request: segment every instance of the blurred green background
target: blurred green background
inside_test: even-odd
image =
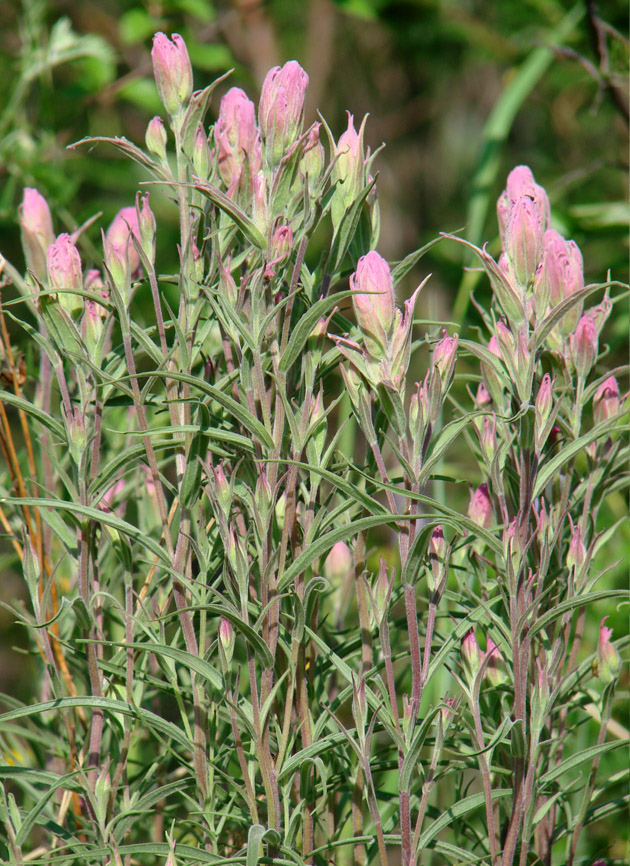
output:
[[[16,212],[24,186],[35,186],[49,200],[57,231],[71,230],[101,210],[104,216],[84,237],[82,250],[99,262],[100,231],[121,207],[133,204],[139,182],[147,179],[138,167],[106,146],[68,150],[65,146],[87,135],[122,135],[142,145],[148,120],[161,111],[150,60],[151,36],[157,31],[178,32],[186,39],[198,89],[234,67],[233,76],[219,87],[208,120],[214,120],[221,95],[232,85],[242,86],[255,101],[268,68],[295,57],[310,75],[306,122],[311,123],[321,111],[337,138],[346,127],[346,109],[359,121],[369,111],[366,138],[372,150],[387,143],[376,162],[382,226],[379,252],[396,261],[442,232],[462,229],[465,236],[498,254],[495,202],[512,167],[526,162],[550,195],[554,227],[577,242],[584,254],[586,282],[628,279],[628,4],[622,0],[598,3],[562,0],[251,0],[81,0],[0,0],[0,252],[23,269]],[[433,275],[417,307],[420,318],[456,321],[460,331],[480,323],[468,299],[471,291],[487,302],[487,288],[476,272],[462,272],[462,265],[473,264],[455,243],[436,245],[409,277],[407,293],[430,271]],[[26,640],[5,611],[0,611],[0,690],[28,700],[37,681],[27,678],[11,647]],[[150,200],[159,224],[158,268],[163,272],[177,268],[178,215],[166,197],[156,190]],[[612,366],[627,362],[628,306],[618,304],[606,330]],[[606,551],[607,560],[621,560],[610,581],[626,581],[630,527],[624,526]],[[22,595],[21,578],[0,560],[3,598]],[[617,611],[610,620],[618,636],[628,627],[625,611]],[[628,511],[620,493],[611,506],[611,522]],[[592,840],[594,854],[612,829],[601,824]],[[468,481],[470,472],[464,448],[459,469]],[[590,612],[593,625],[608,610]],[[594,650],[595,630],[587,648]]]

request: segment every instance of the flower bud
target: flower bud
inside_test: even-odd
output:
[[[467,514],[470,519],[482,528],[487,529],[492,525],[493,519],[493,508],[491,499],[489,494],[488,485],[484,483],[475,490],[471,490],[471,494]]]
[[[309,190],[312,194],[321,176],[323,170],[325,159],[325,153],[323,145],[321,144],[319,131],[321,126],[321,123],[314,123],[309,130],[307,135],[302,158],[300,162],[300,171],[303,177],[308,179]]]
[[[102,361],[100,343],[104,330],[103,315],[104,309],[97,303],[89,299],[85,299],[83,316],[81,322],[81,334],[90,358],[99,367],[101,359]]]
[[[265,153],[267,161],[272,167],[279,164],[285,151],[297,138],[301,132],[303,116],[305,94],[309,78],[296,60],[288,61],[283,67],[275,67],[268,72],[262,87],[258,114],[260,126],[265,145]]]
[[[396,320],[396,310],[392,275],[388,264],[377,252],[372,251],[359,259],[356,272],[350,277],[350,289],[358,293],[353,296],[352,301],[358,323],[363,333],[368,352],[378,359],[385,355],[389,337]]]
[[[156,222],[155,217],[149,205],[149,193],[139,197],[140,204],[139,209],[136,215],[137,219],[139,241],[144,254],[151,263],[155,264],[156,242]],[[129,240],[133,244],[130,236]]]
[[[371,592],[371,598],[374,610],[374,614],[377,624],[380,625],[386,615],[392,588],[394,575],[393,567],[391,577],[388,577],[387,568],[382,557],[379,560],[379,572],[373,584]]]
[[[508,680],[506,664],[499,649],[489,636],[487,639],[487,647],[485,655],[488,660],[485,674],[491,685],[495,687],[505,684]]]
[[[598,335],[597,330],[592,318],[584,314],[578,323],[575,333],[569,336],[569,343],[571,355],[576,371],[579,377],[585,378],[590,371],[597,356],[598,348]]]
[[[461,648],[462,657],[469,681],[473,682],[481,666],[482,656],[473,628],[471,628],[466,634],[462,641]]]
[[[539,546],[541,550],[545,547],[550,548],[553,539],[554,529],[546,509],[545,499],[541,496],[539,507],[536,508],[536,533]]]
[[[229,666],[232,661],[235,643],[235,635],[233,627],[230,621],[224,616],[222,616],[220,622],[218,633],[218,638],[220,651],[223,655],[227,666]]]
[[[193,84],[192,69],[187,49],[184,41],[180,35],[174,33],[171,40],[163,33],[159,32],[153,37],[152,58],[155,78],[160,98],[168,114],[172,116],[178,115],[187,104],[192,94]]]
[[[352,572],[354,567],[352,554],[347,544],[342,541],[338,541],[331,549],[324,562],[323,569],[324,577],[335,587],[342,583]]]
[[[289,225],[279,225],[275,230],[272,237],[271,248],[271,257],[273,262],[279,262],[289,256],[293,247],[293,234]]]
[[[135,207],[124,207],[117,213],[107,231],[105,238],[105,248],[115,252],[118,258],[122,260],[126,257],[129,263],[129,271],[130,275],[136,274],[140,267],[140,257],[133,243],[132,234],[140,241],[140,231],[137,212]],[[148,208],[148,195],[145,199]]]
[[[431,570],[427,576],[429,589],[432,594],[440,585],[444,576],[444,570],[446,550],[446,544],[442,528],[441,526],[436,526],[429,540],[428,551]]]
[[[69,417],[63,410],[63,416],[65,424],[69,449],[71,455],[76,465],[79,466],[83,455],[87,447],[88,442],[83,415],[79,407],[74,407]]]
[[[45,198],[35,188],[25,188],[22,202],[18,208],[18,215],[21,231],[21,241],[27,267],[31,270],[40,283],[45,283],[47,270],[47,249],[55,240],[50,210]]]
[[[542,428],[548,419],[553,405],[553,398],[552,394],[553,388],[553,383],[549,374],[545,372],[535,402],[536,425]]]
[[[492,416],[484,416],[483,421],[483,429],[479,431],[479,438],[482,453],[488,467],[492,466],[494,458],[497,452],[497,441],[496,428],[497,430],[496,416],[493,411]]]
[[[230,485],[225,475],[222,464],[220,462],[217,467],[212,467],[212,471],[214,478],[214,495],[221,512],[225,519],[229,518],[232,497]]]
[[[593,412],[595,424],[598,424],[615,416],[619,412],[620,402],[620,393],[617,381],[614,376],[610,376],[596,389],[593,401]]]
[[[336,159],[332,170],[331,181],[337,184],[332,204],[332,216],[334,227],[338,226],[346,210],[355,200],[364,186],[365,160],[363,145],[363,134],[365,119],[362,124],[358,134],[354,127],[353,116],[348,111],[348,128],[340,137],[335,148],[334,156]]]
[[[438,369],[440,373],[442,389],[442,395],[446,393],[451,383],[456,360],[456,356],[458,341],[458,334],[450,338],[444,328],[443,336],[436,345],[433,352],[433,363]]]
[[[211,156],[207,136],[202,123],[199,124],[195,133],[192,158],[194,171],[196,176],[204,180],[208,178],[210,170]]]
[[[269,227],[269,208],[267,198],[267,183],[263,172],[259,171],[252,179],[252,190],[253,194],[252,211],[252,217],[253,221],[263,236],[267,236],[267,232]]]
[[[550,209],[548,197],[544,189],[536,183],[530,168],[526,166],[517,166],[510,173],[507,179],[506,188],[497,202],[497,212],[500,236],[503,241],[510,212],[513,205],[525,196],[529,197],[533,203],[544,232],[550,220]]]
[[[273,497],[273,493],[264,468],[260,467],[255,489],[255,504],[259,514],[266,525],[269,515]]]
[[[158,116],[154,116],[149,123],[145,135],[145,142],[148,150],[162,161],[166,161],[166,155],[167,133],[162,119]]]
[[[587,551],[582,536],[579,524],[573,525],[571,522],[572,534],[567,555],[566,565],[569,570],[574,570],[577,575],[586,561]]]
[[[246,193],[250,186],[252,178],[262,169],[262,147],[260,133],[256,125],[254,104],[240,88],[233,87],[229,90],[221,100],[218,118],[214,128],[214,135],[218,153],[218,165],[220,176],[231,191],[240,183]]]
[[[512,267],[517,282],[522,289],[527,289],[535,274],[542,257],[544,248],[544,228],[537,208],[533,200],[529,196],[524,195],[514,203],[510,210],[504,238],[505,251]]]
[[[584,288],[582,255],[574,241],[567,241],[555,230],[548,230],[544,236],[544,250],[541,264],[535,277],[533,290],[539,315],[543,315],[548,304],[555,306]],[[582,304],[577,302],[563,318],[558,326],[563,337],[574,329],[580,317]]]
[[[83,310],[83,298],[79,295],[62,292],[66,289],[83,290],[82,268],[80,255],[69,234],[63,233],[48,247],[47,254],[48,283],[51,290],[59,290],[59,303],[73,318],[77,318]]]
[[[601,621],[597,653],[597,675],[602,682],[606,685],[613,682],[618,678],[620,667],[620,658],[617,649],[611,644],[610,639],[614,630],[605,626],[605,622],[608,617],[604,617]]]

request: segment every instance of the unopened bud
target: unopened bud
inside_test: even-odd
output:
[[[354,567],[352,554],[347,544],[342,541],[338,541],[331,549],[324,562],[323,569],[324,575],[334,587],[340,584],[352,573]]]
[[[219,114],[214,129],[214,135],[218,153],[218,165],[220,176],[232,192],[239,184],[247,195],[251,181],[262,168],[262,146],[260,132],[256,124],[254,104],[240,88],[233,87],[229,90],[221,100]]]
[[[605,622],[608,617],[604,617],[601,622],[598,644],[597,657],[597,675],[604,684],[608,684],[615,681],[618,677],[620,668],[620,658],[617,650],[610,641],[614,630],[605,626]]]
[[[139,197],[140,205],[137,215],[138,233],[140,245],[144,254],[151,263],[155,264],[156,242],[156,222],[155,217],[149,205],[149,193]],[[133,247],[133,242],[130,236],[129,240]]]
[[[469,518],[475,523],[485,529],[487,529],[492,525],[493,519],[493,508],[491,499],[489,493],[488,485],[484,483],[475,490],[471,490],[471,495],[467,513]]]
[[[436,526],[429,540],[428,550],[431,569],[427,576],[428,584],[430,592],[434,593],[437,587],[439,587],[444,576],[445,556],[447,547],[442,528],[441,526]]]
[[[21,241],[27,267],[31,270],[40,283],[45,283],[47,271],[47,251],[49,247],[55,240],[50,210],[46,200],[35,188],[25,188],[22,202],[18,208],[18,215],[21,231]]]
[[[64,292],[65,289],[76,290],[83,290],[83,280],[81,260],[80,255],[69,234],[63,233],[47,249],[47,260],[48,282],[51,290],[59,290],[59,303],[73,318],[77,318],[83,310],[83,298],[79,295]]]
[[[543,427],[548,419],[553,405],[553,398],[552,394],[553,388],[553,383],[549,374],[545,372],[535,402],[535,406],[536,422],[537,426]]]
[[[275,230],[272,237],[271,250],[271,257],[273,262],[280,262],[290,255],[293,247],[293,234],[289,225],[280,225]]]
[[[514,204],[526,196],[532,201],[544,230],[546,229],[550,219],[550,209],[548,197],[543,187],[537,184],[529,167],[521,165],[514,168],[508,176],[506,186],[497,203],[497,212],[500,236],[503,241],[510,212]]]
[[[167,132],[162,119],[158,116],[154,116],[149,123],[145,135],[145,141],[147,149],[162,161],[166,161]]]
[[[162,32],[155,34],[153,41],[152,58],[155,78],[159,94],[162,102],[169,115],[174,116],[179,114],[189,101],[192,94],[193,84],[192,68],[185,42],[179,34],[173,34],[172,41]]]
[[[436,345],[433,352],[433,363],[439,370],[441,379],[443,396],[447,391],[451,382],[455,365],[458,341],[458,334],[453,337],[448,336],[447,331],[443,329],[443,336]]]
[[[505,662],[499,649],[489,636],[487,642],[486,656],[488,660],[486,670],[486,676],[493,687],[505,684],[508,680],[507,670]]]
[[[505,233],[505,250],[508,257],[518,284],[523,289],[527,289],[535,274],[542,257],[544,248],[544,228],[536,205],[529,196],[524,195],[511,206]]]
[[[230,621],[224,616],[221,617],[218,633],[219,646],[225,658],[228,667],[232,661],[235,643],[235,635],[233,627]]]
[[[578,575],[586,560],[587,552],[583,539],[579,523],[571,526],[572,530],[572,534],[567,555],[566,565],[569,570],[574,570]]]
[[[231,506],[231,494],[230,485],[225,475],[222,464],[219,463],[217,467],[212,467],[214,479],[214,494],[218,505],[224,517],[227,519],[229,515]]]
[[[261,130],[265,145],[265,154],[268,162],[272,167],[279,164],[285,151],[299,137],[302,127],[305,94],[308,83],[308,76],[296,60],[288,61],[283,67],[275,67],[268,72],[262,87],[258,116]]]
[[[204,129],[203,124],[200,123],[196,129],[193,147],[193,154],[192,158],[194,171],[196,176],[204,180],[208,178],[210,170],[211,157],[207,134]]]
[[[591,317],[584,315],[578,323],[575,333],[569,336],[569,342],[572,359],[577,373],[581,378],[585,378],[590,371],[597,356],[598,350],[598,335],[596,327]]]
[[[334,227],[338,226],[345,212],[355,200],[364,186],[365,162],[363,143],[364,120],[358,133],[354,127],[353,116],[348,112],[348,128],[340,137],[335,149],[336,160],[332,170],[331,181],[337,184],[332,204],[332,216]]]
[[[66,415],[65,410],[63,413],[70,453],[76,465],[79,465],[87,447],[87,437],[83,415],[79,407],[74,407],[70,415]]]
[[[393,581],[393,568],[391,579],[388,575],[387,568],[384,561],[381,556],[379,560],[379,572],[373,584],[371,592],[371,597],[376,621],[379,627],[387,613],[387,612]]]
[[[466,634],[462,641],[461,648],[462,657],[469,681],[474,682],[476,676],[481,666],[482,659],[482,655],[473,629],[471,628]]]
[[[485,460],[488,467],[492,467],[493,461],[497,451],[497,437],[496,433],[497,427],[496,416],[493,412],[491,416],[485,416],[483,420],[483,428],[479,433],[480,445]]]
[[[598,424],[617,415],[620,407],[620,393],[617,381],[614,376],[610,376],[596,389],[593,401],[593,412],[595,424]]]
[[[388,264],[377,252],[372,251],[359,259],[356,272],[350,277],[350,289],[358,294],[352,296],[353,305],[358,323],[363,333],[368,352],[378,359],[385,355],[390,334],[396,320],[396,309],[392,274]]]
[[[325,159],[325,154],[323,145],[321,144],[319,132],[321,125],[320,123],[314,123],[309,130],[307,135],[302,158],[300,162],[300,171],[303,177],[308,178],[309,191],[313,192],[321,176],[323,170]]]
[[[584,288],[583,262],[581,253],[574,241],[567,241],[556,231],[550,230],[545,233],[543,258],[534,282],[534,294],[539,315],[543,314],[548,303],[553,307],[572,296]],[[562,319],[559,326],[561,334],[565,336],[574,329],[580,317],[582,304],[578,302]]]

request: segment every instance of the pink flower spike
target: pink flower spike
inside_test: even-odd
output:
[[[193,82],[192,68],[185,42],[179,34],[172,34],[172,41],[163,33],[159,32],[154,36],[153,45],[151,52],[156,83],[161,100],[168,114],[172,116],[178,115],[187,104],[192,94]]]
[[[396,320],[396,311],[393,282],[389,266],[385,260],[374,250],[359,259],[356,272],[350,277],[350,289],[357,292],[352,299],[357,321],[364,334],[368,351],[377,358],[384,355],[391,332]]]
[[[222,97],[218,118],[214,128],[214,134],[218,152],[219,173],[227,187],[239,182],[247,162],[249,182],[262,168],[262,147],[260,133],[256,125],[254,104],[241,88],[233,87]]]
[[[283,67],[275,67],[268,72],[262,87],[258,114],[260,127],[265,144],[265,152],[268,161],[273,167],[280,162],[285,151],[297,138],[301,132],[306,89],[309,81],[308,76],[296,60],[288,61]]]

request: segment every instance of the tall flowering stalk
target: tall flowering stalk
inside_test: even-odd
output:
[[[258,106],[238,87],[226,91],[210,129],[205,119],[215,85],[196,92],[183,38],[156,34],[152,54],[156,83],[166,114],[149,122],[145,150],[123,139],[104,139],[138,162],[156,184],[118,213],[103,235],[103,255],[93,262],[79,233],[54,235],[54,219],[41,192],[27,188],[19,212],[26,272],[1,259],[21,303],[0,314],[7,382],[0,396],[0,439],[6,464],[0,483],[0,519],[25,582],[29,605],[11,608],[30,633],[39,662],[36,703],[9,702],[0,718],[2,843],[10,862],[196,863],[420,864],[430,851],[444,863],[577,863],[585,829],[623,805],[619,777],[606,779],[599,766],[625,741],[613,698],[626,642],[602,621],[597,635],[588,634],[590,606],[627,598],[626,592],[598,586],[601,551],[611,538],[608,495],[623,490],[628,408],[620,386],[628,370],[604,365],[605,322],[623,287],[615,283],[584,287],[580,250],[551,228],[549,199],[525,166],[513,170],[498,204],[501,256],[476,249],[494,292],[479,342],[439,327],[422,335],[414,320],[424,282],[405,300],[402,280],[428,247],[393,266],[377,251],[379,214],[364,124],[322,144],[319,123],[303,127],[307,75],[295,60],[269,71]],[[159,226],[150,207],[163,186],[180,210],[178,309],[165,302]],[[139,326],[137,291],[145,284],[153,300],[152,323]],[[23,364],[7,327],[9,314],[31,346]],[[448,475],[463,442],[468,459],[465,479]],[[436,481],[448,486],[448,498],[434,496]],[[585,743],[575,733],[594,724]]]

